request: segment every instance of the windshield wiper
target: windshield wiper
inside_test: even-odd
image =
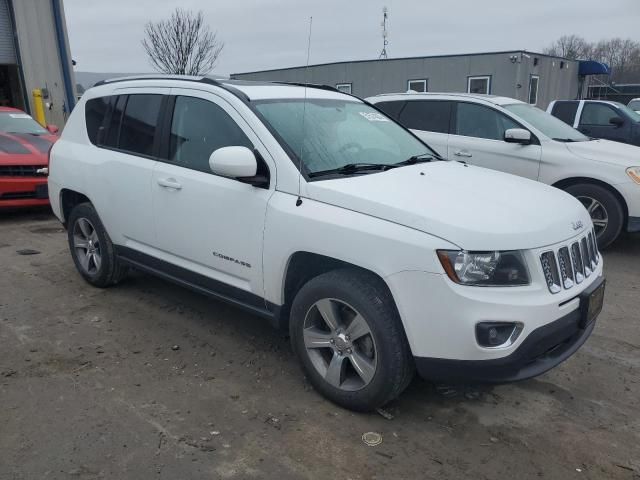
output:
[[[334,174],[345,175],[369,170],[374,171],[383,171],[396,166],[397,165],[391,164],[363,163],[351,163],[337,168],[312,172],[307,176],[312,177],[330,175]]]
[[[570,143],[577,142],[577,140],[569,138],[552,138],[552,140],[553,140],[566,143]]]
[[[413,165],[419,163],[423,163],[430,162],[434,160],[443,160],[442,158],[436,155],[429,153],[423,153],[425,154],[416,155],[412,156],[406,160],[393,164],[393,166],[398,166]]]

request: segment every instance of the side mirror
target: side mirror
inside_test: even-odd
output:
[[[209,162],[210,169],[214,174],[235,179],[240,182],[263,188],[268,188],[269,184],[269,180],[267,176],[257,174],[258,170],[258,161],[255,153],[246,147],[240,146],[229,146],[220,148],[216,150],[210,155]]]
[[[613,125],[617,128],[618,128],[624,125],[624,120],[620,117],[612,117],[609,121],[609,123]]]
[[[508,143],[515,143],[525,145],[529,145],[531,142],[531,132],[525,129],[514,128],[512,129],[506,129],[504,136],[504,141]]]
[[[57,134],[59,131],[59,127],[55,125],[49,124],[46,128],[49,133],[53,134]]]

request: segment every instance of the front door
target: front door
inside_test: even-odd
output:
[[[231,298],[239,296],[249,304],[264,298],[262,278],[262,244],[266,207],[274,188],[275,178],[271,159],[257,137],[233,107],[215,94],[186,89],[172,89],[171,94],[175,97],[166,160],[157,162],[152,181],[153,207],[159,250],[156,255],[173,264],[205,277],[212,282],[205,286],[214,290],[223,289],[223,293]],[[225,146],[243,146],[258,150],[270,169],[272,176],[270,189],[259,188],[228,178],[214,175],[209,168],[209,157],[213,151]]]
[[[504,142],[504,134],[507,129],[523,127],[502,113],[488,106],[466,102],[456,102],[452,132],[449,136],[448,145],[448,159],[462,161],[474,165],[501,171],[537,180],[541,155],[541,146],[536,144],[524,145]]]

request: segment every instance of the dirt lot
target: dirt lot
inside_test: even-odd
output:
[[[389,409],[393,420],[377,414],[353,414],[324,401],[304,380],[283,334],[271,330],[263,320],[138,272],[117,288],[97,290],[82,282],[69,257],[64,230],[47,212],[0,215],[0,479],[106,478],[111,479],[272,478],[411,479],[640,479],[640,335],[638,305],[640,290],[640,236],[628,236],[605,254],[608,289],[606,305],[593,336],[579,352],[562,366],[532,381],[480,390],[462,387],[453,399],[445,396],[434,387],[417,379]],[[369,431],[382,433],[383,443],[375,448],[364,445],[360,436]],[[22,256],[16,251],[29,248],[41,253]]]

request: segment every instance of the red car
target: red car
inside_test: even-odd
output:
[[[45,129],[30,116],[21,110],[7,107],[0,107],[0,209],[33,206],[49,205],[47,186],[48,153],[52,145],[58,138],[57,133],[59,129],[51,124]]]

